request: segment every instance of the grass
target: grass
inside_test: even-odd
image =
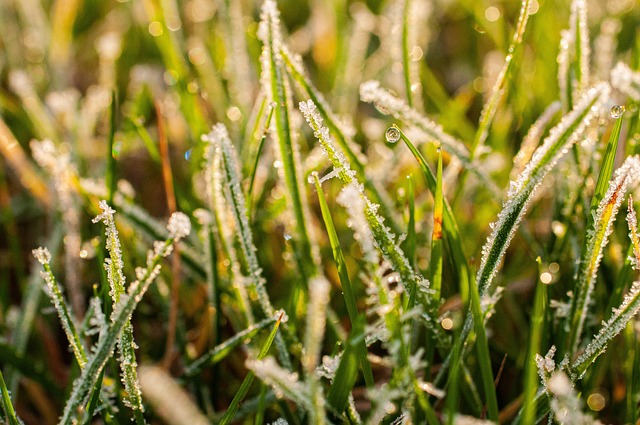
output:
[[[640,357],[637,314],[640,309],[640,241],[635,202],[640,181],[640,12],[633,2],[526,0],[519,2],[430,1],[209,1],[147,0],[140,2],[0,0],[0,299],[0,422],[12,424],[167,423],[320,424],[635,423],[640,419]]]

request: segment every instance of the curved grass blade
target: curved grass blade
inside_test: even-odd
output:
[[[46,248],[39,248],[32,251],[33,255],[38,261],[43,266],[44,270],[41,274],[49,289],[51,300],[58,314],[62,326],[68,341],[80,368],[84,368],[87,362],[87,356],[86,351],[76,329],[72,314],[69,311],[70,307],[62,295],[62,291],[51,269],[50,265],[51,255]]]
[[[239,389],[232,400],[229,407],[219,422],[220,425],[225,425],[231,422],[236,414],[240,404],[246,395],[255,377],[254,371],[249,370]],[[264,359],[268,353],[271,346],[276,336],[280,324],[283,318],[284,313],[280,313],[280,314],[271,331],[267,339],[263,345],[257,358],[259,360]]]
[[[345,302],[349,316],[352,328],[355,326],[359,315],[357,308],[355,296],[338,238],[327,202],[319,180],[317,172],[313,175],[322,215],[329,238],[335,263],[337,267]],[[367,357],[367,348],[363,338],[357,351],[366,384],[369,389],[375,386],[370,364]]]
[[[522,421],[527,424],[535,424],[536,400],[536,395],[539,384],[539,379],[537,373],[536,359],[536,354],[540,352],[544,331],[547,300],[547,286],[538,279],[535,291],[534,300],[527,354],[525,362],[524,379],[524,387],[523,404]],[[540,258],[538,257],[539,270],[541,263]]]
[[[441,126],[407,105],[405,101],[395,96],[381,86],[378,81],[371,80],[360,85],[360,96],[363,101],[368,103],[372,103],[380,110],[388,111],[387,113],[411,126],[415,127],[426,141],[437,143],[460,160],[463,166],[477,176],[480,181],[493,193],[499,193],[499,190],[493,181],[485,173],[471,157],[468,149],[462,142],[445,132]]]
[[[498,221],[492,225],[493,230],[482,250],[482,260],[477,273],[477,279],[480,296],[484,297],[495,275],[504,255],[533,195],[543,179],[569,147],[573,145],[585,129],[587,124],[594,115],[594,110],[607,100],[610,89],[607,83],[601,83],[588,91],[583,97],[580,103],[555,126],[543,143],[536,151],[531,160],[517,181],[511,182],[507,200],[498,216]]]
[[[616,172],[615,177],[609,184],[609,188],[599,203],[597,209],[592,210],[593,222],[588,231],[581,258],[576,281],[570,319],[568,336],[566,340],[567,353],[571,355],[578,349],[587,311],[604,248],[608,242],[608,238],[619,207],[623,201],[627,188],[636,184],[640,178],[640,157],[634,156],[628,158]],[[600,190],[601,178],[595,190]],[[606,163],[603,168],[607,167]]]
[[[364,202],[366,220],[378,248],[386,259],[390,262],[393,268],[400,276],[401,281],[407,291],[414,287],[419,288],[417,292],[422,294],[422,288],[426,288],[429,284],[427,280],[414,270],[403,252],[398,245],[395,235],[383,224],[383,220],[377,213],[378,206],[370,201],[364,192],[364,188],[356,178],[356,174],[343,154],[339,153],[333,146],[328,128],[324,126],[322,118],[317,111],[315,105],[312,100],[300,103],[300,110],[313,130],[315,135],[344,185],[353,185],[355,191]],[[437,325],[432,322],[433,331],[440,333]],[[431,300],[422,300],[429,303]]]

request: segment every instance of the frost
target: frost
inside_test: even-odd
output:
[[[627,220],[630,232],[629,235],[631,239],[633,250],[633,254],[630,259],[633,266],[636,270],[640,270],[640,237],[638,234],[638,225],[636,212],[633,206],[633,198],[630,194],[628,201],[628,209]]]
[[[582,404],[567,375],[563,371],[558,371],[553,374],[549,380],[549,389],[553,397],[550,403],[552,410],[558,423],[569,425],[601,425],[601,422],[582,412]]]
[[[303,406],[308,410],[313,410],[313,405],[312,400],[307,387],[299,381],[297,373],[290,372],[280,367],[272,357],[268,357],[262,360],[252,360],[250,359],[246,361],[246,367],[254,372],[257,377],[267,384],[272,387],[276,395],[286,396],[288,398]]]
[[[302,359],[302,364],[308,375],[312,374],[318,363],[324,337],[326,319],[327,307],[330,298],[330,285],[327,279],[323,277],[315,277],[309,281],[309,302],[307,306],[307,326],[305,336],[305,341]]]
[[[32,254],[37,260],[41,265],[49,264],[51,259],[51,255],[49,251],[46,247],[39,247],[36,249],[32,250]]]
[[[189,219],[185,213],[179,212],[174,212],[170,217],[168,221],[167,228],[169,232],[171,238],[175,238],[176,242],[185,237],[189,235],[191,231],[191,224]]]
[[[632,70],[629,66],[621,62],[616,65],[616,66],[611,72],[611,85],[615,88],[636,101],[640,100],[640,73]]]

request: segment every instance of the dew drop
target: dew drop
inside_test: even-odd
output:
[[[310,184],[314,184],[316,176],[318,176],[318,172],[316,171],[314,171],[308,176],[307,181]]]
[[[611,109],[610,113],[612,118],[617,119],[621,117],[624,113],[625,111],[625,107],[621,105],[614,105]]]
[[[399,141],[400,137],[400,130],[395,126],[390,126],[386,131],[385,136],[387,141],[391,143],[396,143]]]
[[[192,150],[190,149],[185,152],[184,157],[186,161],[191,161],[192,154]]]

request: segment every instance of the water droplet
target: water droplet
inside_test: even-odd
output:
[[[385,136],[387,141],[391,143],[396,143],[399,141],[400,137],[400,130],[395,125],[390,127],[386,130]]]
[[[286,241],[290,241],[292,238],[293,237],[289,234],[284,234],[284,238]]]
[[[624,113],[625,111],[625,107],[621,105],[614,105],[611,109],[610,113],[612,118],[617,119],[621,117]]]
[[[192,149],[190,149],[185,152],[184,157],[186,161],[191,161],[192,153]]]
[[[315,182],[315,177],[318,176],[318,172],[316,171],[314,171],[308,176],[307,181],[310,184],[314,184]]]

